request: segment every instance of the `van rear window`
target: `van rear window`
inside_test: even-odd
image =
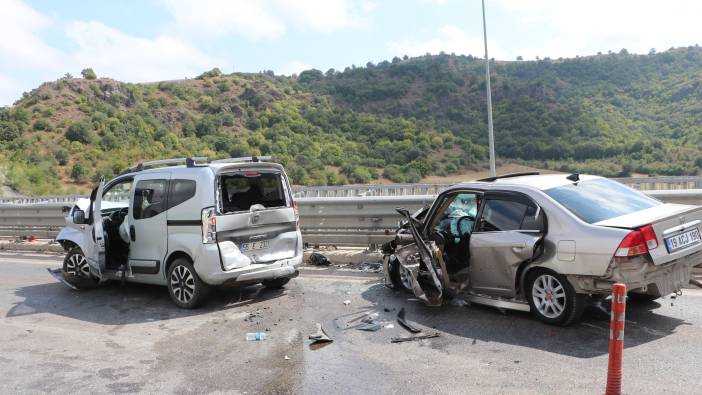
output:
[[[282,177],[279,173],[250,172],[230,175],[222,175],[220,179],[222,203],[222,209],[223,213],[250,210],[253,205],[260,205],[264,208],[273,208],[286,206],[286,201],[285,190]]]

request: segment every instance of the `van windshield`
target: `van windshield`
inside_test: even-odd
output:
[[[544,192],[581,219],[590,224],[629,214],[659,205],[660,202],[638,191],[611,180],[605,179],[594,179],[545,190]]]
[[[240,211],[249,211],[253,206],[260,205],[259,209],[270,208],[283,207],[287,205],[283,180],[280,173],[253,172],[240,173],[229,175],[222,175],[220,179],[222,202],[222,212],[226,213]]]

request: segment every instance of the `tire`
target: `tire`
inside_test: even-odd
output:
[[[99,283],[99,279],[93,276],[90,272],[90,268],[87,259],[81,249],[77,246],[70,249],[64,259],[62,270],[64,279],[70,284],[79,289],[88,289],[96,287]]]
[[[208,285],[201,281],[190,261],[184,258],[178,258],[169,266],[167,286],[172,300],[178,307],[186,309],[193,309],[199,306],[206,298],[210,289]]]
[[[633,292],[629,292],[627,295],[629,300],[633,303],[642,304],[648,304],[653,302],[661,297],[661,295],[655,294],[648,294]]]
[[[410,276],[401,265],[397,259],[393,259],[388,263],[390,279],[393,285],[393,289],[403,291],[410,293],[413,293],[413,290],[411,286],[411,278]]]
[[[280,277],[282,278],[267,279],[262,281],[262,285],[268,289],[280,289],[284,287],[291,279],[290,277]]]
[[[540,269],[529,271],[526,281],[526,295],[533,314],[542,321],[548,324],[553,325],[568,326],[578,321],[582,315],[585,307],[587,298],[586,295],[576,293],[571,285],[564,276],[551,271]]]

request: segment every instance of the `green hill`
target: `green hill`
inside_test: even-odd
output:
[[[337,71],[308,70],[293,78],[264,73],[223,75],[216,69],[195,79],[145,84],[130,84],[107,79],[64,78],[43,84],[17,101],[13,107],[0,109],[0,162],[10,186],[24,193],[53,194],[83,191],[101,174],[111,176],[140,160],[191,155],[215,158],[269,153],[286,166],[294,184],[320,185],[367,182],[383,177],[398,182],[415,182],[428,175],[449,174],[487,165],[484,63],[473,57],[442,55],[400,59]],[[609,54],[557,60],[494,62],[492,80],[497,159],[549,169],[598,173],[609,176],[635,173],[680,175],[697,174],[702,165],[700,157],[702,126],[702,49],[692,46],[649,55]]]

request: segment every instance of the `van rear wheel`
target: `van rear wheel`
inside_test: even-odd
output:
[[[168,272],[168,289],[172,300],[179,308],[192,309],[197,307],[203,302],[207,295],[209,290],[209,286],[200,280],[191,262],[183,258],[178,258],[171,265]]]
[[[281,277],[283,278],[279,278],[263,280],[262,283],[263,286],[269,289],[280,289],[284,287],[290,280],[292,278],[288,277]]]

